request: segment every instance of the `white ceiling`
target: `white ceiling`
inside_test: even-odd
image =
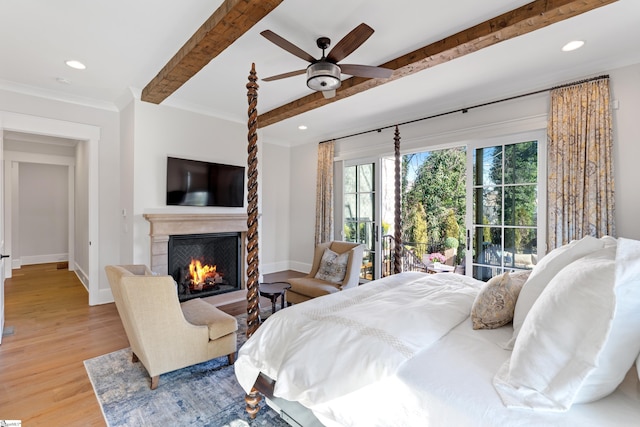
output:
[[[599,74],[611,69],[640,62],[640,0],[620,0],[615,3],[404,78],[264,128],[261,132],[262,140],[291,145],[315,142],[477,104]],[[83,0],[3,0],[0,5],[0,88],[35,94],[113,109],[131,91],[136,96],[223,1],[219,0],[166,1],[136,0],[87,1]],[[526,0],[348,0],[286,0],[271,13],[214,60],[163,103],[246,123],[247,110],[246,85],[251,63],[255,63],[259,78],[303,68],[308,64],[274,45],[258,34],[265,29],[270,29],[316,57],[320,56],[314,40],[320,36],[329,36],[334,43],[363,21],[376,30],[373,36],[342,62],[377,65],[530,2]],[[260,82],[258,110],[262,113],[311,93],[302,75],[274,82]],[[587,41],[583,48],[569,54],[559,51],[565,43],[575,39]],[[66,59],[78,59],[88,66],[83,72],[65,66]],[[305,132],[296,129],[301,123],[309,127]],[[57,78],[69,80],[68,84],[58,83]]]

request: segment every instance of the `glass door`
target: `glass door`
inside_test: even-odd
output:
[[[345,165],[343,173],[343,196],[344,200],[343,223],[343,237],[345,241],[363,243],[365,247],[360,276],[363,280],[372,280],[380,277],[380,268],[378,264],[379,244],[379,232],[378,225],[379,209],[377,205],[377,190],[379,186],[378,160],[364,163],[350,163]]]
[[[543,154],[544,133],[512,136],[473,147],[468,152],[468,170],[472,171],[467,180],[468,190],[467,249],[467,271],[472,271],[473,277],[485,281],[506,270],[531,269],[537,263],[538,255],[544,253],[545,229],[544,201],[546,192]]]

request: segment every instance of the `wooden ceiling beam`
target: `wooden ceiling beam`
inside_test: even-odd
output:
[[[416,50],[381,65],[381,66],[395,70],[389,79],[371,79],[352,77],[343,81],[334,98],[325,99],[319,91],[264,113],[258,117],[258,126],[262,128],[289,118],[381,85],[463,56],[493,45],[542,28],[617,1],[619,0],[537,0]]]
[[[140,98],[144,101],[159,104],[178,89],[205,66],[281,3],[284,0],[225,0],[220,6],[204,23],[148,84],[143,90]]]

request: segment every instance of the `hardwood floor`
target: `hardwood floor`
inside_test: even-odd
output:
[[[13,335],[4,336],[0,345],[0,419],[21,420],[24,426],[105,426],[104,420],[83,364],[84,360],[124,348],[129,345],[114,303],[90,307],[88,303],[88,294],[74,273],[64,269],[57,269],[57,263],[27,266],[13,272],[13,278],[5,280],[5,328],[12,327],[14,331]],[[246,303],[240,302],[219,307],[233,316],[246,311]],[[264,281],[276,281],[303,275],[296,272],[282,272],[264,276]],[[261,302],[262,307],[270,307],[270,302],[264,298]]]

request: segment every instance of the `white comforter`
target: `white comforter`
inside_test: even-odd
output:
[[[235,365],[236,376],[243,389],[249,393],[260,371],[276,381],[274,395],[288,400],[297,401],[308,407],[322,404],[350,393],[396,373],[403,364],[417,353],[431,345],[468,317],[471,306],[482,282],[463,275],[451,274],[429,275],[409,272],[393,276],[355,288],[293,306],[272,315],[242,347]]]

